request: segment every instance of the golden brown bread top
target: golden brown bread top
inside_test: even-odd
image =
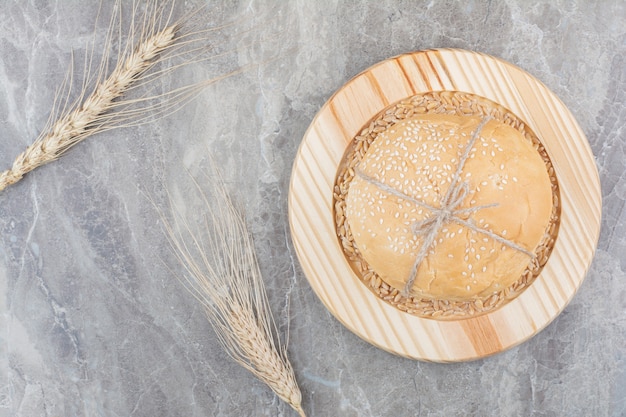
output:
[[[535,250],[546,230],[552,209],[552,189],[544,161],[532,145],[520,132],[496,120],[489,120],[483,127],[462,169],[460,179],[468,184],[468,194],[457,209],[495,204],[460,217],[472,222],[477,231],[450,220],[441,227],[423,262],[419,266],[410,294],[421,297],[454,300],[466,300],[484,296],[502,289],[519,279],[531,260],[528,254],[499,242],[479,231],[485,229],[531,252]],[[451,183],[454,171],[473,134],[481,122],[481,118],[447,115],[420,115],[399,122],[381,133],[373,142],[358,167],[363,174],[414,199],[438,208]],[[429,210],[389,192],[361,176],[356,176],[351,182],[346,201],[346,218],[357,246],[363,257],[385,282],[401,290],[409,278],[424,237],[416,235],[412,227],[432,215]]]

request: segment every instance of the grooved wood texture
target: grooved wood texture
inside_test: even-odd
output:
[[[471,360],[498,353],[530,338],[552,321],[569,302],[584,279],[594,253],[600,230],[601,199],[599,178],[594,159],[584,133],[563,103],[541,83],[524,71],[506,62],[486,55],[464,50],[438,49],[405,54],[382,62],[355,77],[335,93],[322,108],[312,122],[304,137],[294,163],[289,193],[289,217],[293,241],[304,272],[312,287],[329,311],[349,329],[370,343],[395,354],[421,360],[444,362]],[[501,104],[526,122],[542,141],[553,163],[560,186],[561,206],[560,230],[552,253],[541,274],[524,293],[500,309],[482,316],[451,321],[441,321],[421,318],[401,312],[378,298],[355,276],[345,258],[336,235],[333,213],[333,187],[338,166],[348,144],[370,119],[390,104],[419,93],[443,90],[470,92]]]

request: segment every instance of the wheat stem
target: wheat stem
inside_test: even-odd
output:
[[[85,55],[82,86],[77,97],[70,100],[70,93],[73,89],[74,75],[72,66],[56,95],[48,121],[36,140],[15,158],[10,169],[0,173],[0,191],[22,179],[24,175],[38,167],[57,159],[72,147],[91,135],[116,128],[140,125],[166,116],[180,109],[205,87],[228,77],[244,72],[257,65],[250,64],[200,82],[171,89],[162,93],[150,95],[158,85],[156,80],[178,70],[183,66],[223,58],[227,55],[233,53],[232,49],[219,49],[235,43],[234,35],[227,36],[221,32],[233,28],[237,38],[242,39],[254,31],[269,24],[264,19],[258,24],[249,25],[250,21],[236,19],[211,27],[205,27],[207,19],[203,15],[201,7],[185,15],[176,22],[172,22],[175,0],[171,0],[161,3],[157,0],[135,0],[130,11],[130,24],[127,32],[123,31],[122,0],[116,0],[103,47],[102,59],[95,65],[95,36],[92,45],[92,52]],[[238,47],[252,47],[258,40],[238,43]],[[207,42],[214,34],[216,38],[222,38],[223,44]],[[117,65],[110,71],[109,64],[115,57]],[[250,26],[244,30],[236,29],[239,25]],[[114,54],[114,44],[122,44]],[[161,69],[154,66],[165,63]],[[121,42],[125,34],[128,41]]]
[[[164,227],[178,259],[187,273],[183,282],[189,291],[203,304],[208,318],[221,344],[233,360],[248,370],[273,390],[277,396],[288,404],[302,417],[306,417],[301,404],[302,396],[284,346],[280,344],[256,256],[253,242],[241,210],[235,206],[220,180],[216,182],[207,178],[212,184],[216,202],[210,200],[200,184],[194,180],[195,185],[200,194],[206,214],[200,227],[192,226],[186,216],[171,202],[172,207],[173,225],[164,219]]]
[[[69,149],[87,137],[103,129],[102,117],[111,109],[116,99],[122,96],[139,77],[154,65],[159,54],[168,48],[176,41],[177,25],[171,25],[140,42],[133,51],[123,60],[119,61],[109,77],[97,85],[92,93],[84,101],[80,106],[70,111],[56,121],[48,131],[39,136],[37,140],[16,158],[11,168],[0,174],[0,191],[20,180],[27,173],[34,169],[58,158]]]

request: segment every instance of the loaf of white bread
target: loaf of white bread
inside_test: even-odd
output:
[[[413,274],[415,279],[408,293],[415,297],[460,301],[482,298],[505,288],[518,280],[529,264],[532,255],[545,233],[552,210],[552,189],[545,163],[535,148],[519,131],[497,120],[484,121],[481,117],[434,114],[414,116],[399,122],[379,134],[370,146],[357,168],[360,173],[351,181],[346,200],[346,217],[355,243],[363,258],[383,280],[394,288],[403,289]],[[411,272],[426,237],[415,230],[434,214],[425,206],[440,207],[455,177],[455,173],[465,151],[469,152],[456,179],[464,183],[466,195],[445,223],[440,226],[416,272]],[[472,228],[455,221],[455,217],[470,223]],[[468,146],[472,137],[478,130],[473,146]],[[463,209],[475,207],[475,211]]]

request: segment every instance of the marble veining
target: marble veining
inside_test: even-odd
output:
[[[498,1],[384,0],[373,2],[252,0],[238,1],[207,1],[209,25],[232,20],[234,24],[216,35],[215,48],[228,52],[225,57],[184,69],[171,85],[246,68],[243,72],[210,86],[183,110],[147,125],[112,131],[88,139],[58,161],[38,169],[0,195],[0,416],[294,416],[293,411],[230,359],[219,346],[201,308],[167,267],[175,265],[153,204],[164,207],[167,191],[188,210],[202,210],[201,202],[189,199],[187,170],[197,176],[216,160],[230,188],[245,207],[279,329],[288,340],[290,356],[303,391],[304,406],[310,416],[626,416],[626,17],[626,3],[620,0],[510,0]],[[601,177],[603,198],[602,229],[596,255],[584,284],[563,313],[534,338],[500,355],[472,362],[442,365],[397,358],[358,339],[328,313],[312,291],[301,270],[291,242],[287,214],[287,197],[291,167],[301,139],[314,115],[333,92],[353,76],[380,60],[405,52],[434,47],[458,47],[495,55],[523,68],[541,80],[565,102],[587,134]],[[104,2],[98,20],[99,1],[6,1],[0,5],[0,165],[3,170],[42,129],[72,56],[83,57],[92,39],[101,47],[112,2]],[[175,12],[181,15],[203,1],[178,1]]]

